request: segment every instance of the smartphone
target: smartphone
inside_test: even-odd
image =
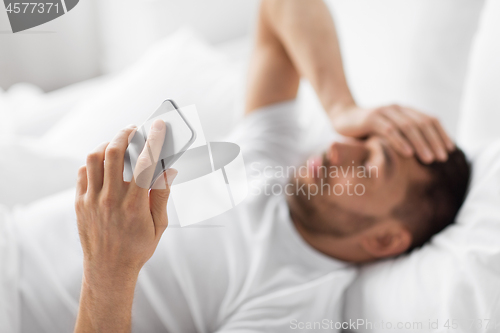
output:
[[[196,133],[182,112],[173,100],[165,100],[155,112],[139,127],[134,135],[130,140],[125,155],[124,171],[123,176],[125,181],[131,181],[133,176],[136,163],[139,156],[144,148],[150,129],[151,125],[155,120],[160,119],[164,121],[166,125],[166,133],[159,159],[156,166],[153,178],[150,185],[150,188],[162,173],[173,165],[196,140]]]

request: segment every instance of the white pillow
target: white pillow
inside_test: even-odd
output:
[[[496,138],[500,138],[500,60],[500,0],[487,1],[482,17],[480,28],[477,36],[470,61],[470,65],[459,127],[459,144],[468,150],[472,151]]]
[[[46,149],[52,153],[75,157],[82,161],[89,152],[102,142],[111,140],[118,131],[129,124],[139,125],[166,99],[174,99],[179,106],[196,105],[207,140],[211,141],[222,138],[229,130],[237,117],[235,106],[237,92],[240,88],[242,63],[229,62],[227,57],[202,41],[190,30],[182,30],[154,45],[137,63],[100,86],[100,91],[71,111],[38,142],[39,149]]]
[[[45,133],[70,110],[100,89],[100,84],[106,80],[106,77],[100,77],[73,84],[46,94],[38,87],[32,84],[26,83],[18,83],[13,85],[4,93],[0,92],[0,113],[2,130],[0,135],[1,139],[1,143],[5,144],[10,141],[17,141],[21,138],[28,137],[39,137]]]
[[[375,106],[391,103],[401,103],[438,116],[452,135],[456,134],[456,126],[469,53],[483,4],[483,0],[377,0],[326,0],[332,10],[338,30],[347,77],[356,100],[363,106]]]
[[[456,224],[450,226],[433,238],[430,243],[406,256],[361,267],[359,276],[347,291],[345,318],[353,320],[362,319],[380,325],[378,329],[363,326],[357,327],[357,332],[385,332],[389,330],[388,323],[395,329],[397,324],[406,325],[404,332],[425,332],[432,331],[429,327],[429,322],[439,324],[437,332],[447,332],[446,324],[450,325],[450,332],[497,332],[500,324],[500,158],[500,140],[489,146],[474,159],[471,185],[466,200],[457,217]],[[422,330],[415,329],[412,323],[422,323]],[[385,329],[379,328],[382,321],[386,323]],[[471,328],[471,324],[484,326],[481,330],[476,326]],[[460,326],[455,330],[451,330],[455,324]],[[484,328],[489,319],[489,329]]]

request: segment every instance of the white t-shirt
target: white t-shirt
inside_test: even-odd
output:
[[[275,183],[284,183],[287,179],[270,179],[258,174],[266,167],[295,165],[303,157],[300,152],[302,132],[294,116],[295,102],[287,102],[266,107],[246,117],[228,140],[240,144],[250,181],[250,194],[241,204],[226,213],[192,226],[180,228],[172,221],[153,256],[141,272],[136,290],[133,312],[133,332],[242,332],[339,331],[334,325],[341,322],[344,292],[355,276],[355,268],[318,252],[305,243],[293,226],[284,195],[275,195],[264,189]],[[81,279],[81,254],[73,207],[73,192],[67,192],[15,212],[20,255],[21,332],[67,332],[72,330],[76,317]]]

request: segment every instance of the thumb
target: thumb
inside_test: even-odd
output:
[[[159,238],[168,225],[168,218],[167,214],[166,209],[167,202],[170,194],[170,187],[175,178],[178,173],[176,169],[171,168],[163,172],[163,173],[155,182],[150,192],[150,209],[155,227],[155,232],[157,237]]]

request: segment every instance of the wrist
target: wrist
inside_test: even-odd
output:
[[[135,287],[137,279],[130,277],[126,279],[121,278],[117,279],[98,279],[95,275],[83,274],[79,311],[75,332],[91,332],[130,331],[132,306],[134,297]]]
[[[333,104],[327,109],[327,113],[329,117],[332,121],[337,117],[344,114],[348,113],[358,108],[358,107],[354,102],[350,102],[344,103],[341,102]]]
[[[89,280],[84,274],[82,279],[81,298],[86,305],[91,305],[92,311],[102,311],[109,312],[109,309],[131,308],[134,296],[136,283],[137,280],[105,280],[105,279],[98,281],[93,278]]]
[[[134,269],[105,269],[107,270],[100,269],[96,269],[85,267],[82,282],[84,287],[95,292],[118,293],[122,293],[128,291],[134,293],[136,283],[137,283],[139,271]]]

